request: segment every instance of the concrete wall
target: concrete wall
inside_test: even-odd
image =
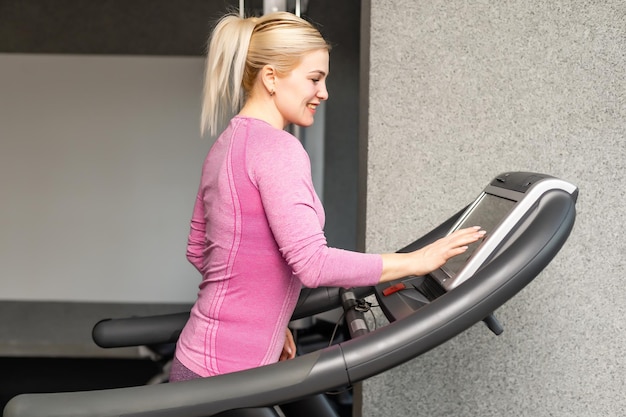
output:
[[[540,2],[536,1],[495,2],[378,0],[371,1],[368,136],[366,249],[370,252],[391,251],[406,245],[471,201],[494,176],[503,171],[528,170],[552,174],[579,185],[578,217],[573,233],[561,252],[533,283],[496,312],[506,331],[496,338],[481,323],[427,354],[364,383],[363,416],[621,416],[626,408],[626,334],[624,322],[626,300],[623,225],[626,220],[626,73],[626,5],[621,0]]]

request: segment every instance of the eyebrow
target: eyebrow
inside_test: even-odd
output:
[[[327,75],[327,73],[321,70],[313,70],[308,73],[310,74],[318,74],[323,77],[326,77]]]

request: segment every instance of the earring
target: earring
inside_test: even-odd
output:
[[[273,88],[270,92],[270,96],[272,96],[276,93],[275,92]]]

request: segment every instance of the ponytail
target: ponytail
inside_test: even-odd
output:
[[[244,19],[231,13],[220,20],[211,35],[205,72],[204,97],[201,118],[201,130],[203,134],[208,130],[211,135],[215,135],[220,128],[239,110],[243,103],[242,83],[250,37],[255,26],[255,18]]]

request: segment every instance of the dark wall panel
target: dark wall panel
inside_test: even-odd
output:
[[[101,0],[97,1],[79,0],[0,0],[0,52],[19,53],[98,54],[167,55],[203,55],[212,22],[225,12],[238,6],[238,0]]]
[[[358,149],[359,83],[361,2],[357,0],[311,0],[308,5],[307,13],[311,20],[318,23],[321,32],[333,47],[330,60],[330,74],[327,84],[330,98],[327,103],[325,133],[324,202],[326,213],[326,235],[330,245],[352,250],[356,249],[358,178]]]

